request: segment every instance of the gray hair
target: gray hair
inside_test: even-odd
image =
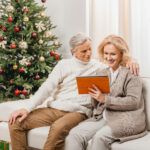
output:
[[[75,47],[76,47],[82,44],[87,41],[91,41],[91,38],[83,33],[77,33],[77,34],[72,37],[71,36],[70,42],[69,42],[72,54],[76,51],[74,51]]]

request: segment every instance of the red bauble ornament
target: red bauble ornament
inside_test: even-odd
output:
[[[57,60],[60,60],[60,55],[56,53],[54,57],[56,61]]]
[[[40,78],[41,77],[37,74],[36,73],[35,80],[39,80]]]
[[[7,20],[9,20],[7,21],[11,23],[13,20],[12,16],[9,16]]]
[[[25,71],[25,70],[22,66],[19,70],[19,73],[24,73]]]
[[[0,69],[0,73],[1,75],[4,71],[1,67]]]
[[[15,32],[19,32],[20,30],[21,29],[17,26],[15,26],[14,29]]]
[[[16,89],[14,92],[15,96],[19,96],[20,92],[21,94],[20,90]]]
[[[60,56],[57,52],[53,51],[50,51],[50,56],[54,57],[56,61],[57,60],[60,60]]]
[[[14,80],[12,78],[9,82],[11,83],[9,84],[13,84],[14,82]]]
[[[55,51],[50,51],[50,56],[55,56]]]
[[[42,3],[45,3],[47,1],[45,0],[41,0]]]
[[[10,44],[10,48],[13,49],[17,48],[16,47],[16,45],[17,44],[14,43]]]
[[[29,93],[28,92],[25,88],[23,91],[20,92],[25,96]]]
[[[7,30],[8,29],[4,26],[2,26],[2,29],[5,33]]]
[[[23,12],[26,13],[30,12],[29,11],[29,10],[26,6],[24,9],[23,7]]]
[[[38,37],[37,36],[37,33],[36,32],[32,32],[31,36],[34,38]]]
[[[0,42],[4,40],[4,39],[1,35],[0,38]]]
[[[31,62],[28,62],[27,65],[29,68],[31,66]]]

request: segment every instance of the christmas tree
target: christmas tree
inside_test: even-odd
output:
[[[33,94],[46,79],[53,68],[61,58],[57,51],[61,44],[58,41],[57,37],[52,33],[52,29],[56,27],[52,23],[49,17],[46,16],[44,12],[46,8],[42,5],[40,6],[33,0],[1,0],[0,3],[0,64],[0,101],[10,100],[21,99],[29,98],[31,94]],[[42,0],[43,4],[46,0]]]

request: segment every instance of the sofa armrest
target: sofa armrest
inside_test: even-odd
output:
[[[0,103],[0,121],[8,121],[11,113],[16,110],[21,108],[25,108],[29,105],[30,105],[29,101],[31,100],[27,99],[24,99],[26,100],[22,100],[12,101]]]

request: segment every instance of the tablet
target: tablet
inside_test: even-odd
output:
[[[109,93],[110,91],[109,80],[108,76],[79,76],[81,77],[76,77],[78,92],[80,94],[88,94],[89,90],[90,87],[91,89],[93,84],[97,86],[101,91],[103,93]]]

